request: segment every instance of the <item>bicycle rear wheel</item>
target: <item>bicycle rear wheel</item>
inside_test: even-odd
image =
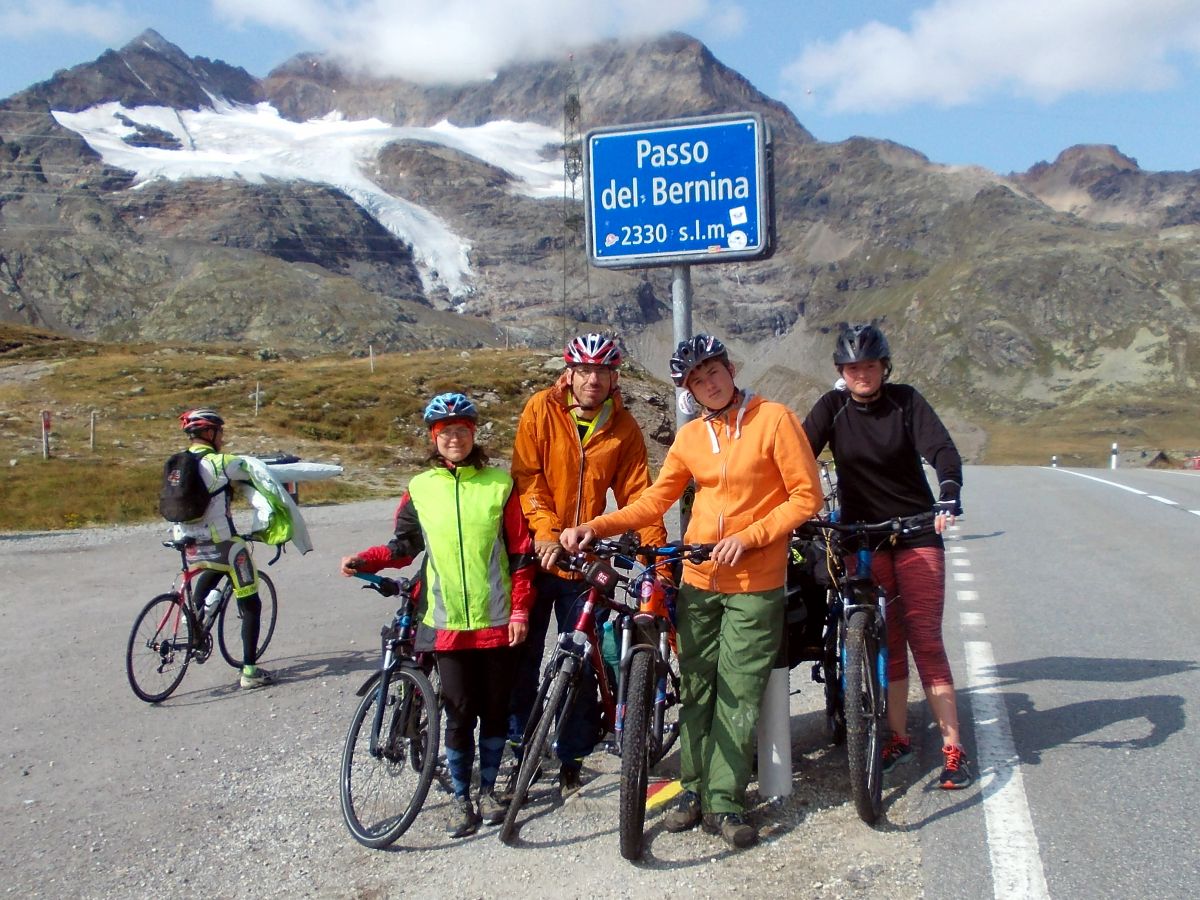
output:
[[[147,703],[157,703],[167,698],[182,681],[191,658],[192,634],[191,621],[178,593],[161,594],[149,601],[136,618],[128,640],[126,656],[126,670],[130,685],[136,696]]]
[[[378,849],[389,846],[412,825],[426,798],[437,762],[440,716],[433,690],[426,676],[417,669],[402,667],[392,673],[383,692],[384,714],[375,751],[371,747],[371,735],[380,698],[380,684],[375,684],[356,709],[347,735],[341,763],[340,798],[343,818],[353,838],[365,846]]]
[[[224,597],[218,619],[218,642],[222,655],[228,664],[238,669],[242,667],[241,623],[243,617],[232,595],[232,581],[225,579],[223,589]],[[259,596],[261,603],[260,628],[255,657],[256,661],[262,657],[273,635],[278,613],[276,588],[266,573],[258,572]],[[237,654],[232,653],[230,647],[237,648]]]
[[[645,651],[635,654],[630,662],[624,721],[624,733],[621,751],[621,776],[619,796],[619,831],[621,856],[628,860],[637,860],[642,856],[648,773],[651,752],[649,732],[654,709],[655,679],[655,654]]]
[[[526,798],[530,786],[542,763],[542,757],[547,745],[549,734],[565,703],[571,686],[573,673],[561,667],[554,675],[531,738],[524,749],[511,799],[499,832],[500,841],[510,844],[515,833],[517,815]]]
[[[879,677],[879,646],[868,611],[861,611],[851,615],[846,634],[845,692],[846,742],[852,796],[860,818],[868,824],[874,824],[880,814],[882,803],[882,739],[884,705]]]

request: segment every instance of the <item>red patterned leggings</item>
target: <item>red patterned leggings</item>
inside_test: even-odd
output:
[[[908,678],[908,651],[911,650],[922,685],[926,688],[939,685],[953,685],[953,678],[943,642],[942,629],[945,594],[945,553],[940,546],[878,551],[873,556],[872,574],[885,591],[889,601],[887,608],[888,677],[891,682]]]

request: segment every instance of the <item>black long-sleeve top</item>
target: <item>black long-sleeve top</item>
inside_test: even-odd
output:
[[[910,385],[885,383],[877,400],[864,404],[854,401],[848,391],[833,390],[820,397],[802,424],[815,456],[828,445],[834,455],[842,522],[877,522],[896,516],[907,516],[929,511],[935,502],[922,466],[922,457],[934,467],[940,486],[939,500],[958,500],[962,482],[962,460],[947,429],[922,395]],[[901,546],[941,546],[941,537],[932,533],[901,540]]]

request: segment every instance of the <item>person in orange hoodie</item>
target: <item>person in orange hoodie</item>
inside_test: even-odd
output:
[[[586,586],[577,576],[555,568],[561,530],[603,513],[610,488],[620,508],[637,499],[650,484],[645,441],[636,419],[624,408],[618,385],[621,349],[611,335],[590,332],[572,338],[564,348],[565,370],[552,387],[532,395],[518,421],[511,468],[541,567],[535,582],[536,599],[510,705],[509,739],[517,750],[533,703],[551,609],[555,612],[559,633],[573,629],[580,600]],[[560,788],[564,796],[580,788],[581,759],[592,751],[598,737],[600,715],[594,674],[588,670],[557,742]],[[642,543],[661,546],[667,538],[661,515],[641,528]]]
[[[694,478],[696,493],[685,541],[714,544],[709,561],[685,564],[678,600],[678,633],[681,673],[681,781],[685,792],[663,823],[669,832],[685,831],[699,824],[737,849],[757,842],[757,831],[743,819],[745,790],[751,778],[754,735],[763,692],[778,650],[784,625],[784,588],[789,538],[793,530],[820,510],[822,499],[817,466],[798,418],[786,407],[737,388],[727,350],[717,338],[701,334],[679,344],[670,362],[672,379],[703,407],[701,416],[680,428],[656,481],[632,505],[564,530],[559,539],[568,551],[584,550],[594,538],[615,535],[658,519],[677,501]]]

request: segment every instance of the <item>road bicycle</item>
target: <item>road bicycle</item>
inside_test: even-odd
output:
[[[412,825],[422,807],[434,778],[445,771],[439,760],[440,701],[429,674],[435,671],[429,654],[415,653],[416,612],[420,586],[418,579],[393,579],[366,573],[354,574],[383,596],[399,596],[400,604],[389,623],[381,629],[381,664],[355,693],[362,698],[351,720],[341,760],[339,793],[343,818],[353,838],[361,844],[374,849],[388,847]]]
[[[827,727],[834,744],[846,743],[852,797],[861,820],[871,825],[878,819],[882,804],[882,750],[887,716],[887,597],[870,572],[874,553],[897,538],[925,533],[933,528],[933,512],[907,517],[897,517],[877,523],[842,523],[835,516],[815,518],[796,529],[792,547],[809,557],[817,556],[818,578],[827,584],[827,607],[821,658],[812,666],[812,680],[824,684]]]
[[[620,807],[621,854],[631,860],[641,856],[648,770],[665,756],[678,736],[678,725],[670,719],[679,701],[679,678],[670,608],[674,588],[661,577],[660,569],[686,558],[705,559],[712,545],[640,546],[636,534],[630,533],[621,538],[596,541],[587,551],[559,558],[559,567],[582,574],[585,585],[584,601],[573,630],[560,635],[556,649],[545,669],[521,742],[523,751],[508,791],[512,796],[499,836],[507,844],[514,838],[517,817],[530,787],[540,771],[548,748],[555,744],[578,691],[585,662],[595,671],[601,698],[602,728],[613,732],[622,763]],[[600,654],[596,617],[597,608],[615,611],[622,640],[615,695]],[[638,567],[637,556],[656,557],[654,564]],[[615,597],[618,587],[631,599],[628,603]],[[615,569],[638,570],[633,576],[622,576]]]
[[[222,656],[228,664],[238,669],[242,667],[241,644],[241,612],[236,603],[231,604],[234,585],[227,574],[215,586],[220,592],[218,603],[206,609],[205,598],[194,596],[192,581],[207,569],[189,568],[187,550],[198,542],[193,538],[161,542],[164,546],[180,553],[181,569],[169,592],[156,596],[145,605],[136,618],[128,640],[126,656],[126,672],[133,692],[144,702],[158,703],[169,697],[181,682],[191,661],[200,666],[210,658],[213,648],[213,630]],[[278,614],[277,592],[270,578],[260,570],[258,576],[261,605],[259,638],[255,659],[261,658],[273,636]]]

